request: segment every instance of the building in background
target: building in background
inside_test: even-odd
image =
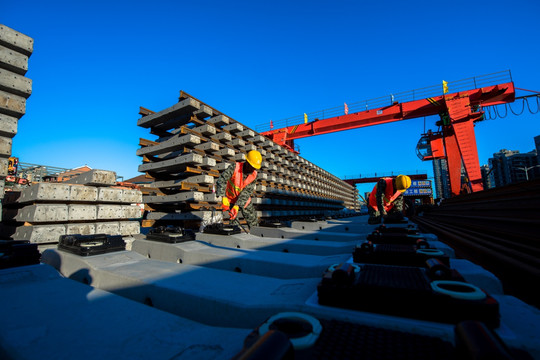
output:
[[[154,181],[153,179],[146,176],[146,174],[142,174],[132,178],[124,180],[126,181],[124,182],[132,183],[140,186],[141,187],[150,187],[150,184]]]
[[[492,158],[488,159],[488,165],[482,165],[481,170],[483,181],[484,189],[489,189],[527,180],[540,179],[540,135],[534,137],[535,149],[526,153],[521,153],[516,150],[511,150],[503,149],[496,153],[494,153]],[[451,192],[448,171],[448,167],[446,159],[438,159],[433,161],[434,184],[437,198],[447,198],[451,197]],[[462,177],[465,176],[463,167],[462,169]]]
[[[495,187],[495,186],[492,180],[490,169],[489,165],[485,164],[480,167],[483,183],[484,189],[490,189]]]
[[[451,196],[450,180],[449,179],[448,167],[446,159],[434,159],[433,162],[433,169],[435,185],[436,195],[437,198],[450,198]]]
[[[502,149],[498,152],[493,154],[493,157],[488,159],[488,164],[491,170],[490,176],[491,180],[495,187],[500,187],[512,183],[510,171],[509,158],[514,155],[519,153],[519,151],[513,151],[505,149]]]
[[[535,137],[534,138],[535,148],[537,155],[537,164],[540,164],[540,135],[539,135]],[[533,171],[535,179],[540,179],[540,167],[536,167],[530,171]]]
[[[6,191],[18,191],[34,183],[45,182],[61,182],[66,181],[85,172],[92,170],[92,168],[86,165],[71,169],[18,162],[19,158],[11,157],[9,164],[9,174],[5,180],[5,187]]]
[[[42,182],[61,182],[66,181],[85,172],[92,170],[92,168],[86,165],[71,169],[61,168],[57,167],[33,164],[23,163],[19,162],[16,176],[20,178],[28,180],[29,183]]]
[[[493,154],[493,158],[488,159],[490,170],[491,168],[490,179],[495,187],[499,187],[518,182],[530,180],[538,177],[538,171],[535,171],[538,164],[538,154],[536,149],[526,153],[521,153],[518,151],[503,149],[498,152]]]
[[[61,182],[66,181],[83,173],[92,170],[92,168],[86,165],[71,169],[70,169],[53,175],[56,177],[55,181]]]

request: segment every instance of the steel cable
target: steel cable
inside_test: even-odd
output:
[[[527,106],[527,107],[530,113],[533,114],[537,114],[540,110],[540,105],[539,98],[538,96],[536,97],[537,101],[537,109],[534,113],[531,109],[527,98],[524,98],[525,102],[526,100]]]
[[[529,108],[529,110],[531,113],[532,114],[537,114],[540,110],[540,96],[536,96],[537,107],[537,111],[536,112],[532,112]]]
[[[492,106],[489,106],[483,109],[487,110],[485,111],[485,115],[487,113],[488,116],[485,116],[486,120],[492,120],[496,119],[496,115],[495,111],[493,115],[491,112],[492,110]]]
[[[518,116],[523,114],[525,107],[525,103],[530,114],[538,114],[540,111],[540,96],[535,96],[537,107],[536,111],[532,110],[527,97],[522,98],[523,103],[522,104],[522,110],[519,112],[515,112],[512,108],[510,103],[504,104],[505,108],[505,112],[503,116],[498,109],[496,105],[481,108],[484,110],[484,120],[494,120],[498,118],[502,119],[507,117],[508,113],[508,107],[510,108],[510,112],[515,115]]]
[[[511,106],[511,103],[508,104],[509,107],[511,112],[515,115],[518,116],[522,114],[525,108],[524,98],[523,100],[522,98],[522,108],[521,112],[518,113],[514,112]]]
[[[494,106],[496,112],[498,116],[498,117],[502,119],[507,117],[508,113],[508,110],[506,104],[504,104],[505,110],[505,114],[504,116],[500,115],[499,111],[498,110],[497,106]]]

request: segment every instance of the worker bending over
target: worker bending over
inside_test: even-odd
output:
[[[245,162],[236,162],[223,171],[217,181],[216,188],[216,197],[222,197],[222,209],[229,212],[230,220],[234,220],[237,217],[239,209],[250,228],[258,225],[258,221],[254,207],[251,201],[251,197],[254,191],[257,174],[257,170],[261,168],[262,158],[260,152],[253,150],[248,152]]]
[[[383,217],[389,220],[399,220],[403,219],[403,212],[404,204],[403,193],[411,186],[411,180],[409,176],[404,175],[400,175],[394,178],[381,178],[375,186],[369,196],[368,200],[369,224],[380,224]]]

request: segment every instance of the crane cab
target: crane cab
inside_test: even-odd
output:
[[[422,135],[417,144],[416,149],[416,153],[419,158],[423,161],[430,160],[441,159],[446,157],[444,147],[443,136],[442,132],[438,132],[434,133],[429,129],[428,133]]]

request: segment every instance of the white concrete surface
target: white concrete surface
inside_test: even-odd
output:
[[[252,329],[241,329],[212,327],[170,314],[111,293],[97,289],[63,277],[49,265],[43,264],[0,270],[0,281],[2,288],[0,306],[3,310],[2,321],[0,328],[0,352],[2,358],[23,360],[28,359],[79,359],[83,360],[114,359],[230,359],[241,350],[244,339]]]
[[[352,254],[358,242],[357,240],[344,242],[288,239],[254,236],[256,235],[242,233],[228,236],[199,233],[196,233],[197,240],[214,245],[232,248],[251,249],[256,249],[268,251],[274,251],[296,253],[300,254],[319,255]]]
[[[174,244],[145,240],[135,240],[132,244],[132,250],[142,255],[152,259],[184,264],[194,265],[269,277],[284,279],[306,278],[320,277],[330,265],[344,261],[350,256],[347,254],[322,256],[288,253],[272,251],[231,248],[213,245],[197,241],[190,241]]]
[[[321,231],[300,230],[291,228],[283,227],[279,228],[263,227],[254,227],[250,230],[250,234],[262,237],[266,237],[288,239],[315,240],[320,241],[340,241],[344,242],[365,240],[365,236],[357,234],[338,233]]]

